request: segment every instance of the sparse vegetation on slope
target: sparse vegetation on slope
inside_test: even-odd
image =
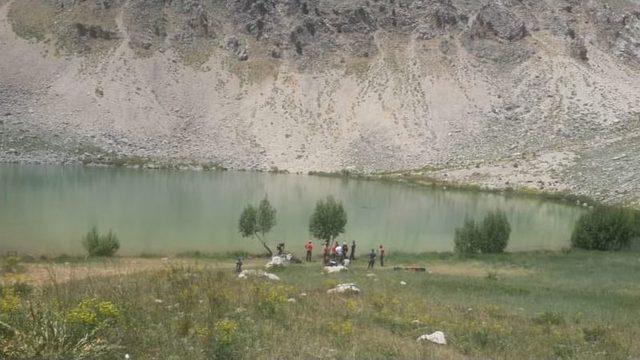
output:
[[[124,358],[127,353],[134,359],[164,358],[169,359],[293,359],[319,357],[330,359],[443,359],[498,358],[627,359],[639,356],[640,321],[629,314],[640,312],[633,290],[637,285],[637,253],[610,253],[574,251],[567,253],[532,253],[480,256],[473,259],[460,259],[451,254],[393,255],[387,259],[394,265],[426,264],[428,274],[378,269],[369,277],[364,264],[357,263],[347,272],[325,276],[319,272],[319,260],[311,264],[291,266],[278,271],[279,283],[261,279],[238,279],[232,272],[233,260],[198,260],[198,266],[180,266],[158,260],[160,267],[136,274],[86,278],[64,283],[45,283],[30,295],[19,295],[11,290],[11,277],[3,277],[2,304],[7,304],[0,315],[0,325],[11,335],[0,337],[0,355],[11,360],[27,359],[24,354],[33,354],[34,339],[41,342],[49,359],[63,358],[64,347],[55,347],[58,336],[69,335],[70,341],[83,334],[90,334],[83,346],[76,346],[77,342],[65,342],[76,354],[94,359]],[[362,291],[359,295],[329,295],[325,291],[337,284],[355,282]],[[444,331],[448,345],[417,342],[416,337],[436,330]],[[47,330],[46,326],[33,326],[35,320],[49,322],[53,329],[65,329],[54,336],[40,336],[34,332]],[[248,267],[262,267],[263,262],[249,261]],[[79,263],[65,266],[85,266]],[[111,266],[122,267],[115,261]]]

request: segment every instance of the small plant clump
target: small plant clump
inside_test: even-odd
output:
[[[574,248],[579,248],[589,250],[616,251],[624,249],[629,247],[634,236],[636,236],[636,227],[634,214],[629,210],[622,208],[599,207],[581,216],[576,223],[571,238],[571,243]]]
[[[93,227],[84,237],[82,243],[84,247],[90,256],[107,257],[111,257],[117,252],[120,247],[120,242],[116,235],[111,230],[105,235],[101,235],[98,231],[96,227]]]
[[[466,220],[462,227],[456,229],[454,237],[454,248],[457,253],[465,254],[486,253],[503,253],[507,246],[510,235],[511,229],[508,219],[503,211],[497,210],[487,214],[482,222],[478,223],[471,219]]]

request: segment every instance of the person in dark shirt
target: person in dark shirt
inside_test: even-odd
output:
[[[367,269],[373,269],[373,268],[375,264],[376,257],[376,253],[374,249],[371,249],[371,251],[369,254],[369,261]]]
[[[242,257],[238,257],[237,259],[236,266],[236,272],[238,273],[242,272],[243,259]]]
[[[380,260],[380,266],[383,267],[384,265],[384,261],[385,251],[382,245],[379,246]]]
[[[352,241],[351,250],[349,258],[350,261],[354,261],[355,259],[355,251],[356,245],[355,241]]]

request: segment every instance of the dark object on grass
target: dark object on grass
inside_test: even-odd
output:
[[[399,271],[404,270],[410,272],[426,272],[426,268],[424,267],[403,267],[397,266],[393,268],[395,271]]]

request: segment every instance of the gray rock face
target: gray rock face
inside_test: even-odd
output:
[[[277,169],[295,172],[348,170],[358,172],[437,168],[425,176],[495,188],[521,187],[578,193],[607,201],[640,204],[640,140],[640,17],[637,4],[630,0],[349,0],[43,0],[35,2],[15,1],[0,4],[0,162],[121,163],[131,158],[150,167],[187,164],[238,169]],[[22,16],[37,2],[38,17]]]
[[[640,66],[640,12],[636,12],[626,16],[623,21],[625,25],[619,35],[616,45],[616,49],[620,56],[634,62]]]
[[[513,41],[521,39],[528,35],[524,21],[520,19],[506,7],[497,3],[491,3],[482,7],[482,8],[476,16],[471,26],[473,35],[477,37],[485,37],[493,35],[506,40]]]
[[[232,36],[227,39],[227,49],[232,52],[237,59],[241,61],[245,61],[249,58],[248,53],[248,49],[247,51],[246,45],[240,43],[240,41],[236,37]]]

